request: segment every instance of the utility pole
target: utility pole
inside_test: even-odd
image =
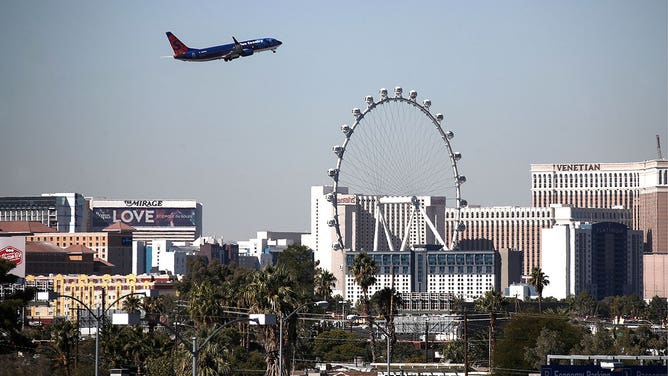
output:
[[[468,348],[468,322],[467,311],[464,311],[464,358],[465,376],[468,376],[469,365]]]
[[[428,351],[428,345],[429,347],[428,338],[429,332],[428,328],[429,322],[428,318],[425,322],[425,363],[427,363],[429,362]]]
[[[395,336],[394,323],[394,318],[393,314],[394,308],[394,264],[391,264],[391,287],[390,291],[389,320],[386,324],[387,348],[387,355],[386,353],[387,361],[387,370],[388,376],[390,376],[390,369],[392,354],[393,346],[391,346],[391,341],[395,338],[390,338],[390,327],[392,327],[392,335]]]

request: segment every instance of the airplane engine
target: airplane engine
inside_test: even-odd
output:
[[[248,48],[250,49],[243,49],[241,52],[241,56],[245,56],[244,57],[248,56],[253,55],[254,51],[255,50]]]

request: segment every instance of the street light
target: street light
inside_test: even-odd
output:
[[[283,323],[303,308],[310,305],[318,307],[326,308],[329,304],[328,302],[323,300],[323,301],[310,302],[303,304],[297,308],[284,318],[279,318],[279,376],[283,376]]]
[[[119,301],[129,296],[138,295],[146,296],[145,292],[135,292],[126,294],[121,296],[105,307],[103,302],[101,313],[98,307],[98,314],[95,314],[89,306],[79,299],[73,296],[65,295],[53,292],[48,292],[46,300],[52,300],[60,298],[66,298],[71,299],[77,302],[86,309],[95,320],[96,324],[95,347],[95,376],[99,376],[99,325],[101,320],[106,316],[106,312],[115,304]],[[105,299],[106,289],[102,287],[102,303]]]
[[[242,321],[252,321],[259,325],[259,320],[256,318],[242,317],[230,321],[216,328],[202,343],[198,345],[196,336],[191,337],[192,343],[183,338],[177,330],[170,326],[157,320],[158,324],[166,328],[170,331],[184,344],[186,349],[192,354],[192,375],[197,376],[197,360],[200,350],[222,329],[232,324]]]

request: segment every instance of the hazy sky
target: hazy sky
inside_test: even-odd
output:
[[[656,158],[655,135],[660,133],[664,155],[668,154],[667,1],[311,1],[259,2],[81,1],[17,1],[0,2],[0,23],[4,44],[0,67],[0,196],[33,195],[48,192],[76,192],[102,199],[196,199],[204,204],[204,232],[231,241],[253,238],[257,230],[309,231],[309,190],[312,185],[332,184],[325,172],[337,162],[330,146],[342,143],[340,124],[351,123],[351,108],[364,106],[364,95],[376,95],[380,87],[418,90],[421,99],[431,98],[433,111],[446,113],[447,127],[455,132],[454,148],[463,153],[460,170],[468,179],[462,194],[471,204],[528,206],[530,202],[529,169],[530,163],[639,161]],[[160,57],[173,54],[164,32],[171,31],[190,47],[203,47],[260,37],[274,37],[284,42],[275,55],[267,52],[229,62],[188,63]]]

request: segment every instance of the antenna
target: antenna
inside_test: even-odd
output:
[[[660,142],[660,138],[658,134],[656,136],[656,140],[657,148],[658,158],[659,160],[663,160],[663,156],[662,154]]]

